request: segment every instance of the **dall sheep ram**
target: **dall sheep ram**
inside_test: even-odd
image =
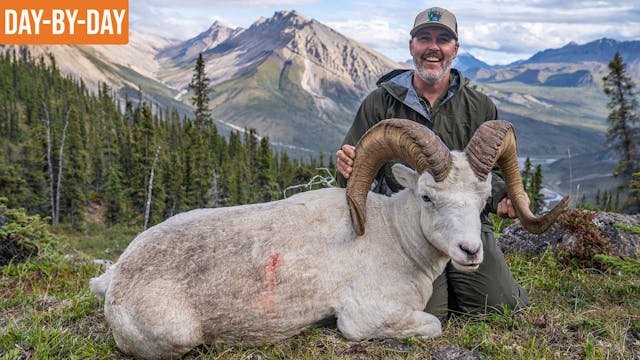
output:
[[[519,173],[513,129],[510,123],[497,120],[484,123],[477,131],[464,151],[450,151],[431,130],[410,120],[390,119],[381,122],[368,131],[358,144],[354,170],[346,189],[331,188],[305,192],[283,200],[251,205],[195,210],[177,215],[139,234],[114,265],[99,277],[91,280],[91,291],[105,297],[104,312],[118,346],[125,353],[148,359],[176,358],[202,343],[223,343],[255,346],[276,342],[294,335],[323,319],[335,316],[339,330],[349,340],[413,336],[432,337],[441,334],[441,324],[436,317],[423,311],[432,291],[432,283],[450,259],[458,270],[474,271],[483,260],[480,215],[491,190],[491,170],[497,162],[504,175],[509,194],[525,227],[532,232],[543,232],[556,220],[568,198],[544,216],[536,217],[528,210]],[[368,192],[379,167],[393,159],[398,159],[413,167],[396,164],[392,172],[405,189],[389,197]]]

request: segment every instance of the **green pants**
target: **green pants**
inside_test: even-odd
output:
[[[425,311],[434,315],[441,319],[445,319],[450,312],[472,314],[483,313],[506,306],[512,309],[528,304],[528,296],[525,289],[517,285],[514,278],[505,261],[503,254],[497,245],[492,231],[483,229],[481,237],[483,243],[484,259],[478,270],[474,272],[461,272],[456,270],[450,262],[445,270],[434,282],[433,294],[426,307]]]

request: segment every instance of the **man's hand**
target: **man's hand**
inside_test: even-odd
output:
[[[337,168],[341,175],[347,180],[350,176],[352,169],[353,161],[356,155],[355,150],[355,146],[344,144],[341,149],[342,150],[338,150],[336,154],[337,158]]]
[[[497,215],[502,218],[509,218],[513,219],[517,217],[515,209],[511,201],[507,195],[498,203]],[[528,207],[530,204],[530,200],[527,194],[525,195]]]

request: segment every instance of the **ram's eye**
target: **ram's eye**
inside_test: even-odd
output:
[[[427,202],[431,202],[431,198],[427,195],[423,195],[422,198],[423,201]]]

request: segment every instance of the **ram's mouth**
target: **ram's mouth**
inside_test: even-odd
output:
[[[467,272],[471,272],[475,271],[479,268],[480,264],[479,262],[477,263],[461,263],[453,261],[452,261],[455,268],[460,271]]]

